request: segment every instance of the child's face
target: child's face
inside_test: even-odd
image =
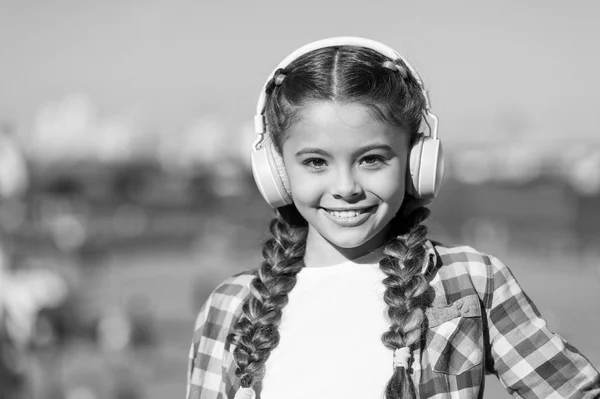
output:
[[[409,134],[403,129],[374,119],[367,107],[359,104],[344,104],[326,102],[311,104],[304,109],[301,119],[290,128],[288,138],[283,144],[282,153],[296,207],[309,224],[309,239],[339,248],[353,248],[364,247],[366,253],[383,244],[387,226],[399,209],[404,199],[407,162],[409,147]]]

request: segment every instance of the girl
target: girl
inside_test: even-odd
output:
[[[429,240],[423,223],[429,213],[425,205],[435,197],[442,179],[443,162],[435,115],[430,112],[428,98],[418,74],[398,53],[381,43],[359,38],[335,38],[309,44],[289,55],[270,76],[259,97],[256,121],[257,140],[253,149],[253,172],[262,195],[278,211],[270,226],[271,237],[263,245],[263,263],[256,269],[229,278],[214,290],[198,315],[190,356],[187,399],[234,398],[290,399],[295,398],[403,398],[432,397],[481,398],[485,372],[498,375],[506,389],[515,396],[533,398],[600,398],[600,375],[582,355],[546,328],[546,324],[507,268],[500,260],[469,247],[450,248]]]

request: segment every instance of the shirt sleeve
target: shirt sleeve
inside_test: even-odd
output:
[[[201,382],[198,377],[205,370],[201,370],[202,365],[198,358],[199,347],[204,334],[204,328],[207,323],[209,310],[211,306],[213,295],[211,294],[201,308],[197,316],[194,328],[194,332],[190,348],[187,365],[186,392],[185,399],[196,399],[200,397],[201,387]]]
[[[502,384],[514,397],[531,398],[600,398],[600,377],[598,372],[586,358],[560,336],[549,331],[545,321],[533,303],[520,287],[512,273],[500,260],[490,256],[492,278],[490,301],[486,305],[490,347],[488,353],[491,357],[488,368],[499,377]]]

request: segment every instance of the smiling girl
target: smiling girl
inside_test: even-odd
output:
[[[485,373],[495,373],[509,392],[518,397],[600,398],[599,374],[588,361],[558,335],[553,334],[502,261],[469,247],[447,247],[429,240],[423,222],[430,213],[425,206],[436,196],[442,180],[443,156],[437,133],[437,120],[430,110],[427,95],[416,71],[394,50],[376,41],[357,38],[333,38],[306,45],[285,58],[267,80],[258,102],[256,122],[257,140],[253,147],[253,172],[263,198],[278,211],[270,226],[271,237],[264,244],[262,265],[227,279],[214,290],[198,314],[190,355],[187,399],[232,398],[292,399],[297,398],[481,398]]]

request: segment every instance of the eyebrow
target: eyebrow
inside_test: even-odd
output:
[[[379,144],[377,145],[370,145],[363,147],[361,147],[352,153],[353,156],[358,156],[373,150],[381,150],[389,152],[394,152],[391,146],[384,144]],[[328,152],[319,148],[305,148],[296,152],[295,156],[298,157],[303,155],[316,154],[324,156],[331,156]]]

